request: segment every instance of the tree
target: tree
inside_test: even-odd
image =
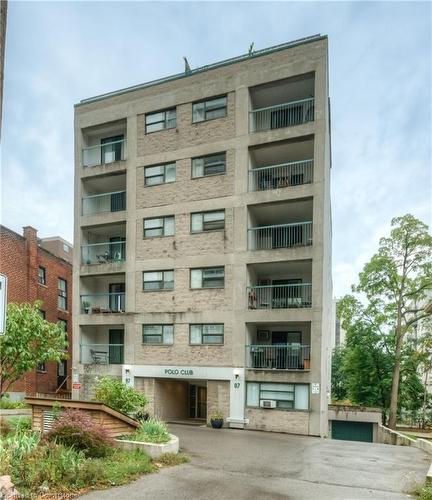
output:
[[[429,314],[423,307],[416,305],[425,303],[427,290],[432,289],[432,239],[425,224],[408,213],[407,215],[392,219],[390,236],[380,240],[378,251],[364,267],[359,276],[359,284],[352,290],[364,295],[367,303],[360,313],[365,324],[370,324],[371,328],[382,335],[386,334],[389,338],[387,344],[393,344],[394,348],[389,415],[389,426],[394,429],[396,425],[403,348],[407,333],[424,318]]]
[[[102,377],[97,382],[95,388],[95,400],[103,403],[120,412],[127,414],[132,414],[144,409],[148,401],[144,394],[141,393],[135,389],[124,384],[121,380],[110,377]]]
[[[12,303],[8,304],[5,336],[0,336],[0,399],[8,389],[8,388],[24,374],[36,368],[38,363],[50,361],[59,361],[67,356],[64,351],[67,345],[63,329],[60,325],[49,322],[43,319],[40,313],[41,302],[36,302],[32,305],[27,303],[19,304]]]
[[[347,399],[348,395],[346,384],[345,374],[343,370],[343,361],[346,351],[344,347],[340,346],[335,348],[332,354],[331,382],[331,393],[332,399],[340,401]]]

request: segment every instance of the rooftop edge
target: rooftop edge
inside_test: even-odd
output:
[[[112,97],[157,85],[183,78],[222,67],[228,65],[262,56],[296,46],[320,40],[327,39],[327,35],[316,34],[308,37],[304,37],[293,41],[273,46],[245,54],[207,65],[191,70],[143,83],[84,99],[74,105],[76,107],[95,102]]]

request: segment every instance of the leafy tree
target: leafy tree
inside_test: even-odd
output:
[[[347,391],[345,375],[343,369],[343,362],[344,356],[346,351],[345,348],[340,346],[335,348],[332,355],[331,384],[331,389],[332,399],[339,400],[339,401],[347,399],[348,395]]]
[[[364,267],[359,276],[359,284],[352,289],[365,299],[365,306],[352,296],[347,300],[353,307],[346,307],[343,313],[346,328],[355,324],[371,336],[378,335],[383,352],[392,353],[391,370],[391,385],[389,411],[389,426],[395,429],[397,416],[399,392],[402,375],[403,355],[407,333],[428,315],[427,310],[416,304],[425,304],[427,290],[432,289],[432,240],[426,225],[408,213],[407,215],[392,219],[392,229],[389,237],[380,239],[378,251]],[[378,354],[378,350],[370,353],[370,360]]]
[[[130,387],[123,383],[118,379],[110,377],[101,377],[98,381],[95,387],[95,400],[103,403],[120,412],[127,414],[131,414],[143,409],[146,405],[148,401],[144,395],[132,387]]]
[[[57,324],[51,323],[43,319],[40,313],[41,301],[33,304],[24,303],[22,304],[8,303],[6,329],[5,335],[0,336],[0,398],[6,392],[11,385],[27,372],[35,369],[38,363],[50,361],[59,361],[65,358],[64,350],[67,345],[63,329]]]

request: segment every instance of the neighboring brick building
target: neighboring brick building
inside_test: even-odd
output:
[[[61,321],[65,323],[69,344],[69,359],[61,363],[49,362],[24,376],[9,389],[9,393],[52,393],[59,389],[61,391],[70,390],[71,382],[70,372],[71,368],[72,340],[72,264],[41,247],[37,235],[37,230],[30,226],[25,227],[22,236],[4,226],[0,226],[0,272],[6,275],[8,279],[8,303],[14,302],[19,303],[26,302],[33,303],[37,300],[42,300],[41,310],[46,320],[55,323]],[[72,247],[69,243],[70,251]]]

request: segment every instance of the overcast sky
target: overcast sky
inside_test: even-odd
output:
[[[8,11],[2,144],[2,182],[1,223],[20,233],[24,225],[36,226],[41,237],[59,235],[72,242],[73,235],[73,104],[81,99],[183,71],[182,56],[186,55],[193,68],[245,53],[252,41],[258,49],[319,33],[329,35],[330,57],[330,92],[332,108],[332,151],[333,271],[336,297],[348,292],[360,269],[375,251],[379,237],[387,233],[392,217],[409,212],[431,224],[431,4],[427,2],[362,2],[218,3],[39,2],[10,2]]]

